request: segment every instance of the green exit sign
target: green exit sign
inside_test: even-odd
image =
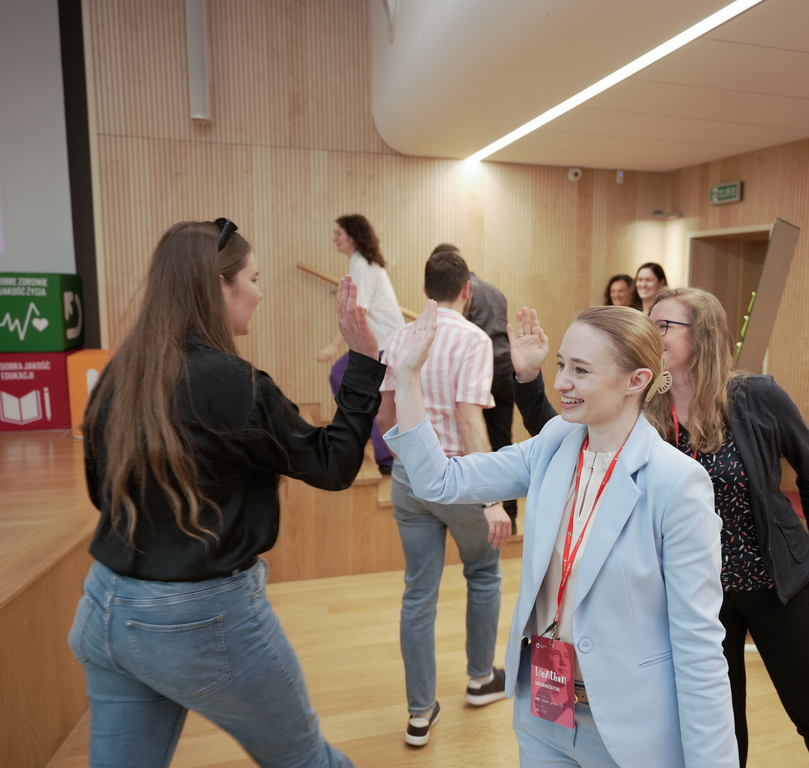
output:
[[[739,202],[742,200],[743,188],[743,181],[737,181],[715,186],[710,189],[710,204],[715,205]]]

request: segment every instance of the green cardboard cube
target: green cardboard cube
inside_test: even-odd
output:
[[[60,352],[84,345],[84,309],[81,277],[77,275],[0,272],[0,352]]]

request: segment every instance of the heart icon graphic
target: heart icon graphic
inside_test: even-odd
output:
[[[32,324],[39,332],[44,331],[48,327],[49,323],[48,318],[35,318],[32,320]]]

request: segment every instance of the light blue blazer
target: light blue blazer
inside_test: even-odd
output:
[[[717,618],[723,600],[720,579],[720,520],[715,513],[712,483],[702,466],[664,442],[641,414],[627,440],[606,489],[581,561],[571,619],[573,641],[596,725],[608,751],[619,766],[643,768],[737,768],[738,760],[727,666],[721,649],[725,631]],[[446,458],[428,420],[402,434],[394,426],[385,439],[404,464],[415,493],[426,500],[448,503],[485,502],[527,497],[520,592],[513,616],[506,655],[506,693],[514,695],[522,643],[535,600],[550,561],[586,427],[567,423],[557,416],[535,438],[493,453]]]

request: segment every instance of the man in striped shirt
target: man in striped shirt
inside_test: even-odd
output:
[[[458,545],[468,586],[466,626],[467,672],[470,678],[464,699],[477,707],[504,698],[504,671],[493,667],[501,588],[499,549],[509,538],[512,524],[502,505],[461,504],[444,505],[423,501],[414,495],[402,464],[396,460],[393,465],[391,499],[406,558],[405,582],[400,631],[410,717],[404,740],[415,747],[428,743],[431,729],[440,717],[440,707],[435,698],[436,680],[434,625],[439,586],[443,570],[447,529]],[[443,252],[432,254],[425,268],[425,294],[439,304],[435,342],[421,374],[426,410],[447,457],[490,450],[482,410],[494,405],[491,393],[493,370],[492,342],[486,333],[463,317],[471,299],[470,272],[459,253]],[[383,361],[388,365],[377,422],[384,433],[396,423],[394,394],[395,382],[391,373],[396,356],[413,327],[411,323],[390,336]]]

